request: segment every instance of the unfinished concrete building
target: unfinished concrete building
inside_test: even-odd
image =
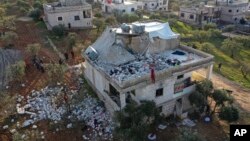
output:
[[[230,23],[239,23],[239,21],[243,18],[245,18],[245,16],[248,10],[248,6],[249,4],[248,0],[217,0],[215,4],[221,8],[221,15],[220,19],[225,22]]]
[[[51,30],[53,26],[60,25],[60,24],[65,26],[65,27],[69,29],[72,28],[90,28],[93,26],[92,21],[92,6],[89,4],[84,0],[60,0],[59,2],[47,3],[43,5],[44,9],[44,20],[46,24],[48,29]]]
[[[184,22],[187,23],[194,25],[200,25],[205,24],[211,22],[216,22],[220,20],[220,16],[221,12],[220,8],[212,5],[197,5],[199,6],[184,7],[180,7],[179,15],[179,19]]]
[[[123,108],[132,101],[139,103],[143,100],[150,100],[154,101],[164,115],[175,113],[180,116],[191,107],[188,98],[189,94],[195,91],[195,84],[192,78],[192,72],[203,67],[207,69],[207,79],[211,77],[213,65],[213,56],[203,52],[194,49],[190,47],[180,45],[179,38],[179,34],[173,32],[169,26],[169,24],[156,21],[151,22],[137,22],[130,24],[124,24],[118,28],[107,28],[97,40],[83,52],[83,55],[86,60],[84,73],[85,77],[88,82],[96,92],[101,100],[103,100],[107,108],[112,112]]]

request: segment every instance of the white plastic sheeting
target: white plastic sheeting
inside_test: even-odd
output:
[[[122,42],[116,42],[115,33],[110,28],[106,28],[106,29],[103,33],[96,41],[96,42],[86,49],[85,53],[90,55],[94,48],[98,55],[98,56],[96,61],[100,63],[115,65],[117,65],[122,64],[135,59],[135,57],[125,49]]]
[[[152,42],[154,37],[158,37],[162,39],[171,39],[178,38],[179,34],[173,32],[170,27],[168,22],[164,23],[156,22],[145,23],[135,22],[136,23],[131,23],[138,26],[145,26],[145,33],[146,31],[149,35],[150,40],[151,40]]]

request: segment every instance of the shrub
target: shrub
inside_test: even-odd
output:
[[[202,138],[198,133],[193,131],[190,129],[185,128],[181,128],[180,133],[181,134],[177,137],[176,141],[204,141],[206,140]]]
[[[223,30],[223,31],[228,32],[230,32],[234,30],[235,28],[235,26],[233,25],[229,25],[225,26],[225,28]]]
[[[52,28],[53,33],[57,36],[62,37],[65,33],[65,29],[64,25],[60,25],[62,24],[55,26]]]
[[[149,18],[152,19],[160,19],[161,17],[162,16],[158,13],[153,13],[155,14],[151,14]]]
[[[41,2],[39,1],[35,1],[35,4],[34,2],[33,7],[41,10],[43,9],[43,6]]]
[[[239,113],[238,109],[237,109],[233,107],[223,107],[221,110],[221,112],[219,114],[220,119],[225,120],[229,122],[237,121],[239,118]]]
[[[101,18],[102,16],[102,14],[100,13],[96,13],[94,16],[98,18]]]
[[[33,18],[33,20],[38,21],[36,20],[40,20],[40,19],[42,12],[40,9],[36,8],[30,12],[29,15],[29,16]]]
[[[214,29],[218,26],[214,23],[208,23],[204,25],[203,29],[206,30]]]

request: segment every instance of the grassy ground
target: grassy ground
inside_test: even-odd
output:
[[[248,79],[244,78],[242,74],[241,73],[240,68],[236,60],[232,59],[228,54],[221,50],[222,42],[224,41],[225,37],[219,37],[215,38],[211,38],[206,40],[206,42],[208,42],[214,45],[210,50],[208,53],[214,55],[215,59],[214,71],[219,74],[237,83],[246,88],[250,88],[250,78]],[[190,36],[191,31],[196,29],[192,27],[187,25],[182,22],[178,21],[175,21],[171,26],[171,20],[170,23],[172,30],[178,33],[181,33],[181,37],[186,37]],[[240,51],[240,53],[239,58],[246,63],[250,64],[250,48],[245,47],[245,48]],[[199,47],[197,48],[202,50],[199,43],[191,41],[186,41],[182,40],[183,45],[184,44],[197,44],[195,45]],[[218,69],[218,64],[222,62],[222,67],[220,72]],[[166,21],[168,20],[164,19],[162,20]]]

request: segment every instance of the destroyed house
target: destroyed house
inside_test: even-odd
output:
[[[106,28],[105,30],[99,38],[82,53],[85,59],[84,72],[85,77],[88,82],[97,93],[99,97],[105,104],[108,110],[112,112],[123,108],[132,101],[139,103],[143,100],[150,100],[154,101],[164,115],[168,115],[174,113],[174,112],[181,116],[185,112],[191,107],[188,98],[189,94],[195,90],[195,84],[192,78],[192,72],[202,68],[206,68],[208,80],[211,76],[213,64],[213,56],[189,47],[180,45],[179,38],[179,34],[173,32],[169,26],[169,24],[156,21],[150,22],[137,22],[130,24],[123,24],[118,28]]]

